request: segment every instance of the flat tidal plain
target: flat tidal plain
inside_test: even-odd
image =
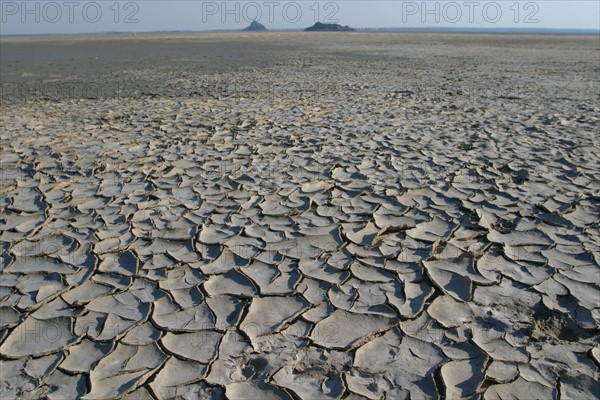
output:
[[[246,399],[555,398],[595,399],[600,391],[600,179],[600,44],[597,37],[582,36],[396,33],[317,33],[269,32],[0,38],[0,138],[2,163],[0,217],[0,398]]]

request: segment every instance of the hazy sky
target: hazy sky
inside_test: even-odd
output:
[[[396,27],[516,28],[600,29],[600,0],[573,1],[561,0],[517,1],[513,0],[481,1],[364,1],[349,0],[333,1],[270,1],[195,1],[138,0],[133,1],[98,0],[16,1],[0,0],[0,34],[89,33],[113,31],[132,32],[152,31],[241,29],[255,18],[271,29],[303,29],[317,21],[334,22],[359,28]]]

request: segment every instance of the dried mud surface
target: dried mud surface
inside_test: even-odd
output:
[[[249,33],[159,36],[2,39],[2,101],[0,119],[2,158],[0,309],[1,398],[161,399],[166,398],[258,399],[541,398],[595,398],[599,392],[600,254],[599,44],[597,37],[504,35]]]

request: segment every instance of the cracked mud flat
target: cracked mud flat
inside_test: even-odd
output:
[[[37,99],[20,101],[18,92],[4,92],[1,117],[2,165],[0,312],[1,397],[5,398],[96,399],[209,398],[248,399],[551,398],[595,398],[599,392],[600,253],[599,46],[596,37],[392,34],[313,35],[291,34],[223,35],[79,39],[109,55],[111,47],[160,45],[175,52],[190,46],[188,60],[174,53],[171,72],[153,52],[130,55],[139,67],[109,59],[92,66],[85,57],[73,60],[60,39],[3,41],[3,84],[46,71],[56,83],[85,82],[110,87],[125,82],[146,82],[123,97]],[[240,64],[217,70],[207,60],[234,58],[231,48],[242,53]],[[43,46],[56,46],[52,63],[33,57]]]

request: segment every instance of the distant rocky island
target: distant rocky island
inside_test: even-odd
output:
[[[312,26],[305,29],[305,31],[354,31],[354,29],[353,29],[348,26],[343,26],[338,24],[326,23],[317,22]]]
[[[249,26],[242,30],[245,31],[267,31],[268,29],[263,25],[257,21],[253,21]]]

